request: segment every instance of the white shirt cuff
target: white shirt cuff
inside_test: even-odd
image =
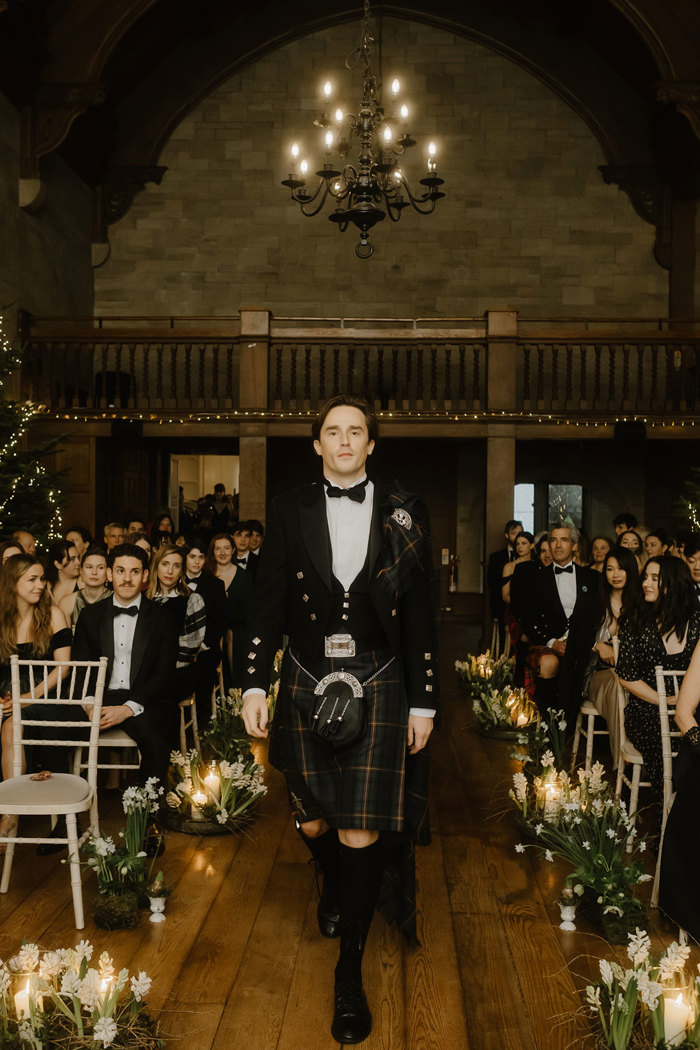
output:
[[[244,700],[249,696],[258,695],[264,697],[268,696],[262,689],[258,688],[249,688],[243,692],[242,696],[242,700]]]
[[[411,707],[409,710],[409,715],[414,715],[419,717],[434,718],[436,711],[435,709],[429,709],[423,708]]]
[[[135,716],[141,715],[145,710],[144,706],[134,701],[126,701],[125,706],[129,707]]]
[[[554,638],[551,638],[547,643],[546,647],[551,649],[552,648],[554,644],[558,639]]]

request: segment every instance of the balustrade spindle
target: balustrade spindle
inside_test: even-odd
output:
[[[136,345],[134,341],[129,344],[129,378],[130,388],[129,407],[135,408],[137,404],[137,394],[136,371],[135,361],[136,353]]]
[[[391,374],[391,393],[394,406],[400,403],[399,378],[399,348],[393,345],[391,352],[392,357]]]
[[[654,405],[657,400],[658,394],[658,347],[652,345],[650,348],[651,350],[651,378],[650,401],[650,405]]]
[[[375,394],[379,399],[383,409],[386,405],[387,399],[384,378],[384,346],[377,346],[377,372],[375,390]]]
[[[369,396],[371,390],[370,367],[370,345],[364,344],[362,348],[362,383],[363,391],[366,396]]]
[[[609,404],[613,404],[615,398],[616,380],[616,353],[617,349],[616,345],[611,343],[608,348],[609,354],[609,379],[608,400]]]
[[[106,343],[103,342],[101,358],[102,362],[101,383],[100,402],[98,408],[106,407],[108,403],[107,394],[107,358],[108,348]]]
[[[566,349],[566,361],[565,384],[565,404],[568,408],[573,398],[573,348],[570,344]]]
[[[461,407],[462,403],[466,404],[467,397],[466,392],[466,347],[461,342],[458,347],[458,403]]]
[[[643,347],[641,344],[637,346],[637,378],[636,399],[635,408],[638,410],[643,410],[644,402],[644,362]]]
[[[672,382],[673,368],[673,351],[671,345],[666,345],[665,350],[666,376],[665,397],[666,407],[671,407],[673,402],[673,386]]]
[[[275,361],[275,376],[274,401],[277,407],[281,407],[282,403],[283,358],[283,350],[282,346],[278,344],[274,349]]]
[[[141,396],[139,400],[140,405],[149,409],[152,407],[152,402],[150,386],[150,357],[151,345],[148,343],[144,343],[143,348],[142,373],[142,387]]]
[[[311,346],[307,344],[305,348],[305,364],[304,387],[304,393],[305,407],[310,407],[311,399]]]
[[[326,366],[327,346],[323,345],[320,349],[319,372],[319,399],[322,404],[326,399]]]
[[[595,405],[600,399],[601,369],[601,360],[602,348],[601,344],[595,344],[595,351],[594,384],[594,388],[593,399]]]
[[[191,380],[192,352],[192,348],[191,344],[187,344],[184,349],[185,350],[184,371],[184,399],[188,407],[192,408]]]
[[[452,401],[452,378],[451,374],[452,362],[452,348],[448,343],[445,347],[444,365],[445,369],[444,400],[446,408],[450,408]]]
[[[178,348],[176,343],[171,344],[170,357],[170,365],[171,369],[170,382],[170,398],[173,403],[171,407],[176,409],[177,405],[177,352]]]
[[[122,371],[121,367],[122,355],[122,344],[118,342],[115,346],[115,368],[114,372],[115,380],[114,405],[120,409],[125,407],[122,402]]]
[[[333,349],[333,382],[332,389],[337,392],[339,390],[340,376],[340,347],[336,344]]]
[[[544,347],[539,345],[537,349],[537,358],[538,362],[537,373],[537,408],[544,408]]]
[[[206,348],[205,344],[201,344],[199,348],[199,362],[198,385],[198,389],[197,396],[200,402],[205,403],[206,399],[205,389],[206,367]]]
[[[481,377],[480,356],[482,347],[477,343],[473,348],[473,394],[474,408],[481,404]]]
[[[233,380],[233,375],[234,355],[236,348],[236,344],[231,344],[225,347],[226,359],[226,386],[225,397],[230,406],[234,405],[237,399],[234,399]]]
[[[290,355],[290,362],[291,366],[290,371],[290,403],[294,403],[295,407],[298,407],[296,402],[297,392],[297,370],[296,349],[293,345],[289,347]]]
[[[156,398],[162,407],[164,403],[163,378],[163,359],[164,349],[163,344],[157,344],[157,364],[156,387]]]
[[[551,373],[552,379],[552,396],[551,403],[553,409],[559,400],[559,348],[553,345],[551,349],[552,359]]]
[[[530,399],[530,369],[531,347],[525,343],[522,347],[523,361],[523,403],[525,407],[529,407]]]
[[[630,348],[629,344],[623,344],[622,380],[622,399],[623,407],[626,407],[629,401],[629,364]]]
[[[437,346],[433,343],[430,348],[430,401],[432,407],[436,407],[437,403]]]
[[[579,373],[580,389],[580,408],[586,407],[587,382],[586,365],[588,347],[582,343],[579,349],[580,357],[580,369]]]

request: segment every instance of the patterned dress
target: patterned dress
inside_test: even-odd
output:
[[[671,654],[667,652],[655,622],[634,631],[628,621],[623,621],[620,632],[620,650],[617,668],[618,677],[624,681],[631,682],[641,680],[656,692],[655,666],[659,665],[665,670],[686,671],[695,648],[700,638],[700,610],[692,614],[688,625],[684,647],[679,653]],[[629,740],[642,754],[647,775],[657,802],[661,803],[663,799],[663,771],[661,733],[658,706],[630,694],[625,711],[625,728]],[[671,718],[671,729],[676,730],[675,722]]]

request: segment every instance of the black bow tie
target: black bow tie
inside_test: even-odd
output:
[[[364,480],[349,488],[344,489],[334,486],[324,478],[324,484],[326,488],[327,495],[332,498],[339,498],[347,496],[350,500],[360,503],[364,502],[366,494],[366,489],[369,479],[365,478]]]
[[[568,566],[563,568],[555,565],[555,575],[566,573],[572,573],[573,575],[574,569],[573,563]]]
[[[123,607],[113,603],[113,615],[115,618],[122,615],[133,616],[137,616],[139,611],[139,607],[135,605],[128,607]]]
[[[242,557],[244,558],[239,558],[235,559],[235,561],[236,565],[245,567],[247,564],[247,557]]]

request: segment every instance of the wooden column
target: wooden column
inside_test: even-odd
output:
[[[239,510],[242,519],[256,518],[265,522],[266,514],[266,449],[267,443],[264,424],[244,424],[241,428],[241,435],[239,441],[240,467],[239,483],[240,487]]]
[[[672,207],[671,230],[671,263],[669,273],[669,317],[687,319],[695,316],[695,285],[697,244],[696,239],[696,201],[675,200]]]
[[[265,410],[268,406],[268,365],[270,322],[270,312],[262,309],[242,309],[241,315],[240,371],[239,388],[239,409]]]

